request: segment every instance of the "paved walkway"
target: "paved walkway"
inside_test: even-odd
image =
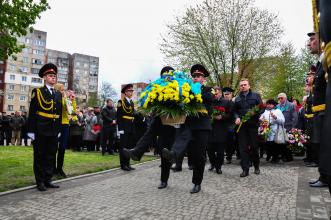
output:
[[[244,179],[239,177],[241,170],[237,163],[229,165],[224,165],[222,176],[206,170],[201,192],[192,196],[189,192],[192,186],[191,181],[191,171],[185,168],[182,172],[172,173],[169,182],[169,188],[158,190],[160,170],[158,161],[136,166],[137,170],[130,172],[124,172],[120,170],[115,170],[106,173],[84,178],[72,180],[60,183],[60,189],[51,189],[46,192],[40,192],[35,189],[28,190],[3,196],[0,197],[0,219],[124,219],[184,219],[301,219],[329,219],[328,215],[331,209],[331,198],[327,189],[313,189],[308,187],[307,180],[316,177],[317,168],[307,168],[302,166],[301,160],[297,159],[296,161],[279,165],[274,165],[263,162],[261,166],[261,175],[252,174]]]

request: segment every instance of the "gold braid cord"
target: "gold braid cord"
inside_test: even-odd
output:
[[[39,90],[41,89],[37,89],[37,96],[38,102],[40,106],[43,110],[48,111],[52,109],[53,107],[53,100],[49,101],[46,101],[42,95],[41,91]],[[44,104],[46,105],[50,105],[49,107],[45,107]]]
[[[313,20],[314,30],[317,34],[319,31],[319,20],[318,15],[317,4],[317,0],[312,0],[312,4],[313,16]]]
[[[122,100],[122,105],[124,112],[128,113],[126,114],[131,114],[132,112],[132,107],[131,106],[127,107],[125,104],[125,102],[126,101]]]

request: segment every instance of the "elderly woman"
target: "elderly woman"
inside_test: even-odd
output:
[[[65,92],[65,89],[63,84],[57,84],[54,87],[54,89],[62,93],[62,106],[61,125],[61,129],[60,133],[59,144],[57,154],[57,159],[55,171],[54,173],[59,175],[63,177],[67,177],[63,169],[65,150],[67,148],[69,137],[69,120],[73,115],[74,117],[75,113],[72,109],[76,109],[76,104],[75,97],[72,91],[69,91]]]
[[[283,113],[278,109],[276,108],[277,102],[272,99],[268,99],[266,103],[266,109],[264,112],[260,117],[260,122],[267,121],[269,125],[271,132],[268,136],[266,141],[267,141],[265,146],[272,157],[272,158],[271,162],[276,163],[279,161],[278,156],[279,158],[280,150],[280,146],[274,142],[275,137],[277,130],[279,126],[284,126],[285,120]]]

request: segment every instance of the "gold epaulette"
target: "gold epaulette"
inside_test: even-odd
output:
[[[324,111],[326,108],[326,104],[319,104],[321,105],[313,106],[312,107],[312,112],[316,113],[317,112]]]

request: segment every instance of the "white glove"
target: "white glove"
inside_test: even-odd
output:
[[[60,138],[61,137],[61,133],[58,133],[58,138]]]
[[[27,133],[27,135],[32,141],[35,140],[35,133]]]
[[[120,130],[122,131],[118,131],[118,134],[124,134],[124,130]]]

